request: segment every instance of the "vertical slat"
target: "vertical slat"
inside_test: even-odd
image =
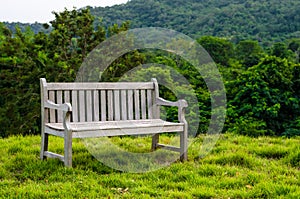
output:
[[[86,109],[85,96],[85,92],[82,90],[80,90],[79,93],[79,111],[78,109],[79,113],[79,121],[82,122],[86,121]]]
[[[92,92],[91,90],[87,90],[86,93],[86,121],[91,122],[93,119],[93,109],[92,96]]]
[[[128,90],[127,95],[127,105],[128,115],[128,119],[131,120],[133,119],[133,92],[132,90]]]
[[[116,121],[120,120],[120,94],[119,90],[114,90],[114,116],[115,114],[114,120]]]
[[[106,92],[105,90],[101,90],[101,121],[106,121],[107,119],[106,113],[107,111],[106,112],[107,104],[106,96]]]
[[[74,122],[78,122],[78,91],[74,90],[72,90],[72,121]]]
[[[128,113],[127,108],[127,99],[126,90],[122,90],[121,93],[121,110],[122,120],[127,120],[127,111]]]
[[[93,101],[94,111],[94,115],[93,117],[94,121],[99,121],[99,95],[98,90],[94,90],[93,93]]]
[[[135,119],[140,119],[140,103],[139,96],[140,98],[139,94],[139,90],[134,90],[134,100],[135,114]]]
[[[50,111],[50,121],[51,123],[55,123],[56,121],[55,110],[54,109],[50,109],[49,113]],[[49,100],[55,103],[55,91],[49,91]]]
[[[63,100],[62,102],[62,92],[60,89],[58,92],[57,90],[56,101],[57,104],[62,104]],[[57,113],[57,122],[62,122],[63,120],[63,112],[58,110]]]
[[[147,90],[147,100],[148,114],[148,119],[153,119],[153,111],[152,96],[152,90]]]
[[[146,107],[147,109],[146,104],[146,99],[145,90],[141,90],[141,107],[142,119],[146,119],[146,114],[147,112]]]
[[[108,92],[107,90],[107,102],[108,110],[107,108],[108,112],[108,120],[111,121],[113,120],[113,114],[114,116],[113,111],[113,93],[110,89]]]
[[[63,94],[64,98],[63,102],[66,103],[70,103],[71,102],[70,99],[70,91],[68,90],[64,90]]]
[[[160,106],[156,104],[156,101],[155,101],[159,96],[159,88],[157,80],[154,78],[151,79],[151,80],[154,84],[153,99],[153,115],[154,119],[156,119],[160,118]]]
[[[69,90],[65,90],[64,93],[64,103],[70,103],[70,91]]]
[[[47,123],[50,122],[49,113],[49,109],[45,109],[44,112],[45,117],[44,121]]]

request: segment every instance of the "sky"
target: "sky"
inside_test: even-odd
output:
[[[81,8],[87,6],[93,6],[102,7],[125,3],[129,0],[0,0],[0,22],[13,22],[32,23],[36,22],[45,23],[49,22],[55,18],[51,11],[59,12],[62,11],[66,8],[70,10],[74,8],[72,7]]]

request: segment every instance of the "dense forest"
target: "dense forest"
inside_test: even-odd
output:
[[[300,38],[300,1],[296,0],[287,0],[283,1],[273,0],[200,0],[188,0],[184,1],[178,0],[130,0],[125,4],[117,5],[110,7],[98,7],[90,8],[92,15],[96,16],[95,24],[107,27],[111,26],[116,23],[120,25],[125,21],[130,21],[130,28],[147,27],[162,27],[176,30],[190,36],[195,39],[201,36],[208,35],[220,37],[224,37],[235,43],[246,39],[257,40],[262,46],[269,46],[275,42],[284,41],[290,38]],[[26,26],[30,26],[35,33],[42,31],[50,32],[42,24],[36,23],[32,24],[12,23],[5,23],[12,31],[17,24],[23,31]]]
[[[201,27],[193,37],[209,52],[222,74],[227,93],[227,115],[224,131],[253,136],[268,135],[276,135],[287,136],[300,135],[300,66],[299,62],[300,46],[300,37],[285,39],[287,34],[283,31],[259,32],[255,35],[262,34],[272,34],[273,41],[282,40],[267,47],[262,47],[257,39],[243,39],[233,40],[229,37],[230,31],[216,34],[210,32],[200,33]],[[139,26],[135,20],[131,22],[123,21],[122,23],[115,17],[116,24],[97,24],[98,19],[92,14],[97,10],[81,9],[55,13],[55,20],[51,21],[51,27],[47,29],[48,33],[43,32],[35,33],[30,27],[23,30],[17,26],[14,32],[4,24],[0,22],[0,123],[1,127],[0,132],[1,137],[17,134],[39,134],[40,122],[40,104],[39,77],[45,77],[49,82],[56,81],[74,81],[77,72],[81,64],[90,51],[107,38],[126,30],[133,26]],[[205,133],[211,116],[211,103],[210,94],[202,78],[195,72],[195,68],[180,57],[174,57],[173,53],[151,50],[142,50],[127,53],[114,62],[104,74],[104,81],[116,81],[126,72],[142,64],[153,63],[171,66],[184,75],[196,91],[198,100],[200,124],[197,133]],[[163,74],[167,79],[175,79],[170,72],[153,65],[152,67],[140,71],[140,76],[147,75],[149,70],[154,74],[159,75]],[[145,1],[135,0],[123,5],[113,7],[108,9],[124,8],[143,3],[145,7],[149,3],[158,4],[169,1]],[[184,4],[178,1],[172,1],[171,5],[176,7],[178,13],[186,13],[183,5],[188,4],[193,14],[195,1],[188,1]],[[197,3],[209,10],[209,3],[216,2],[219,7],[245,5],[236,0],[234,4],[226,4],[214,0]],[[296,34],[297,26],[296,14],[291,20],[290,27],[287,31],[291,33],[288,37]],[[174,99],[172,92],[166,88],[161,90],[165,98]],[[185,25],[184,21],[173,20],[173,23]],[[169,110],[166,117],[173,117],[173,110]],[[151,8],[144,7],[142,12],[146,13]],[[268,0],[259,5],[269,5]],[[131,19],[122,14],[124,20]],[[145,26],[150,26],[149,22],[145,21]],[[243,29],[237,25],[238,29],[243,33]],[[298,2],[294,1],[293,10]],[[162,4],[161,9],[168,7]],[[244,21],[246,27],[249,23]],[[107,19],[111,15],[107,14]],[[44,24],[43,28],[47,28]]]
[[[3,22],[7,28],[11,30],[11,31],[15,33],[16,31],[16,27],[17,27],[23,32],[27,30],[25,29],[30,29],[35,33],[43,32],[48,34],[49,33],[50,33],[52,28],[51,27],[49,24],[45,23],[44,24],[36,22],[34,23],[29,23],[13,22],[9,23],[7,22]]]
[[[286,39],[300,36],[300,1],[294,0],[286,0],[284,1],[272,0],[188,0],[184,1],[178,0],[131,0],[126,4],[109,7],[96,7],[91,9],[91,13],[96,16],[102,18],[102,23],[106,25],[111,25],[114,23],[121,23],[126,20],[131,21],[131,28],[142,27],[163,27],[176,30],[195,38],[206,35],[224,37],[234,42],[246,39],[256,40],[263,43],[263,45],[270,45],[270,42],[278,41],[282,41]]]

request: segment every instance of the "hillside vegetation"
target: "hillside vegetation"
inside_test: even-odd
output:
[[[73,82],[83,61],[92,50],[103,41],[116,34],[129,29],[129,24],[113,25],[106,28],[102,26],[94,27],[95,20],[88,9],[81,10],[66,10],[60,13],[55,13],[56,19],[51,22],[52,28],[49,34],[41,33],[36,34],[29,28],[23,33],[19,27],[14,34],[5,25],[0,23],[0,127],[0,138],[18,134],[40,134],[40,102],[39,77],[45,77],[50,82]],[[286,43],[278,42],[265,49],[261,47],[257,41],[245,40],[235,43],[225,38],[210,36],[202,36],[195,41],[204,47],[211,56],[219,68],[226,89],[227,101],[227,113],[224,131],[234,132],[240,134],[255,136],[266,135],[279,135],[288,137],[300,134],[300,66],[299,62],[300,52],[300,39],[295,38],[286,41]],[[187,96],[188,89],[178,84],[178,76],[170,70],[177,70],[187,80],[196,96],[198,101],[190,104],[187,114],[191,135],[206,133],[211,117],[211,97],[203,78],[194,66],[180,56],[160,50],[145,50],[130,52],[118,58],[104,72],[98,71],[102,81],[117,81],[133,68],[139,69],[136,78],[129,81],[146,81],[155,76],[159,82],[167,81],[174,86],[173,91],[162,87],[160,95],[168,100],[176,100],[174,89]],[[166,111],[166,119],[176,118],[175,109]],[[160,68],[157,64],[171,67],[166,69]],[[147,69],[137,68],[150,63]],[[199,114],[193,110],[199,109]],[[190,102],[188,96],[186,100]]]
[[[296,37],[300,37],[300,1],[296,0],[287,0],[283,1],[273,0],[208,0],[188,0],[184,1],[178,0],[131,0],[128,3],[111,7],[96,7],[91,9],[91,13],[97,17],[101,17],[105,25],[111,25],[114,23],[120,23],[129,19],[132,28],[143,27],[163,27],[179,31],[195,38],[206,35],[209,35],[228,38],[232,41],[237,42],[244,39],[253,39],[262,42],[267,46],[270,42],[279,41],[283,41],[288,38]]]
[[[112,169],[102,164],[92,157],[80,140],[74,141],[74,168],[70,169],[64,167],[63,163],[58,160],[52,159],[45,161],[39,160],[39,152],[40,136],[13,137],[0,139],[0,194],[0,198],[173,198],[284,198],[298,198],[300,194],[300,161],[300,150],[299,146],[300,138],[287,139],[266,137],[254,138],[226,134],[221,136],[211,153],[202,159],[198,158],[199,148],[202,142],[203,136],[194,139],[189,151],[189,161],[184,163],[176,162],[163,169],[146,173],[124,173]],[[111,138],[112,143],[118,145],[124,150],[134,152],[149,152],[151,140],[149,137],[139,138]],[[59,152],[63,151],[63,142],[61,138],[51,138],[51,149]],[[163,137],[166,142],[169,137]]]
[[[100,20],[96,20],[96,25],[100,24],[108,27],[116,23],[120,25],[125,21],[130,21],[131,28],[148,27],[162,27],[176,30],[192,37],[196,38],[206,35],[221,37],[225,37],[236,43],[241,40],[247,39],[258,40],[263,46],[268,46],[275,42],[284,41],[290,38],[300,38],[300,1],[296,0],[287,0],[283,1],[273,0],[208,0],[188,0],[184,1],[178,0],[130,0],[125,4],[117,5],[110,7],[97,7],[91,8],[91,13]],[[17,24],[24,31],[26,26],[30,26],[36,34],[40,31],[49,33],[50,31],[38,23],[31,24],[13,23],[5,23],[12,31]]]

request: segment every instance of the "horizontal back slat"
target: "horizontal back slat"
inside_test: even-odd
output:
[[[47,83],[47,89],[50,90],[95,90],[93,89],[100,90],[119,90],[138,89],[154,89],[154,84],[151,82],[108,82],[104,83]]]

